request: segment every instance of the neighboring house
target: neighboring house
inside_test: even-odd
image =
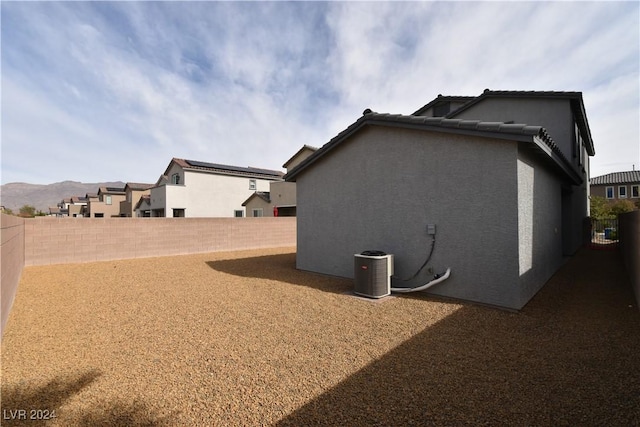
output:
[[[287,174],[285,180],[297,184],[297,268],[344,277],[354,277],[354,254],[367,250],[381,250],[395,255],[394,286],[417,286],[430,281],[433,275],[427,268],[415,279],[401,282],[417,272],[433,248],[433,253],[427,266],[438,274],[451,267],[451,278],[429,289],[429,293],[513,309],[521,309],[562,264],[566,255],[574,253],[583,243],[583,225],[588,214],[588,161],[594,150],[581,92],[502,92],[486,91],[478,97],[439,97],[412,115],[378,114],[365,109],[365,114]],[[435,237],[429,234],[435,224]]]
[[[98,194],[96,193],[87,193],[85,196],[86,205],[81,208],[81,213],[83,217],[91,217],[91,215],[90,208],[92,203],[96,203],[99,201]]]
[[[79,196],[71,197],[68,207],[68,217],[83,217],[83,211],[87,205],[87,201],[86,197]]]
[[[267,192],[257,191],[253,194],[241,205],[245,207],[247,217],[274,216],[296,216],[296,191],[294,182],[275,181],[270,183],[270,190]],[[317,148],[305,145],[282,166],[288,171],[296,166],[316,151]]]
[[[124,188],[125,192],[125,200],[121,201],[119,215],[122,217],[135,217],[135,206],[142,196],[146,195],[150,195],[150,190],[155,184],[137,183],[127,183]]]
[[[640,171],[632,170],[634,171],[617,172],[591,178],[590,185],[590,192],[592,196],[602,197],[610,201],[625,200],[630,200],[634,203],[640,201]]]
[[[49,210],[49,215],[47,216],[61,217],[63,216],[60,211],[62,209],[58,206],[52,207],[50,205]]]
[[[125,200],[125,192],[124,188],[116,187],[100,187],[97,194],[97,198],[90,197],[87,195],[89,217],[95,218],[120,217],[120,202]]]
[[[60,217],[64,217],[69,215],[69,206],[71,203],[71,198],[64,198],[57,204],[58,210],[56,216]],[[50,210],[51,212],[51,207]]]
[[[134,208],[135,217],[151,217],[151,211],[150,194],[142,195],[139,199]]]
[[[248,167],[231,166],[198,161],[173,158],[170,162],[165,172],[151,190],[151,215],[155,217],[228,217],[241,216],[243,212],[242,203],[252,194],[256,191],[268,191],[270,181],[282,181],[283,173],[279,171]]]

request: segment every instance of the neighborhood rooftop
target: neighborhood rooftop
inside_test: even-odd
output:
[[[173,160],[183,168],[186,169],[200,170],[212,172],[229,173],[248,175],[258,175],[276,177],[281,177],[284,175],[281,171],[258,168],[250,167],[243,167],[205,162],[175,158]]]
[[[621,184],[628,183],[635,183],[640,182],[640,170],[636,170],[632,171],[616,172],[600,176],[591,178],[591,185]]]

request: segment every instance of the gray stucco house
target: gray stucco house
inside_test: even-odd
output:
[[[584,219],[588,216],[589,158],[595,154],[581,92],[535,92],[486,90],[478,97],[440,96],[411,115],[378,114],[367,109],[361,117],[288,173],[284,179],[297,182],[297,268],[344,277],[353,277],[353,254],[368,250],[381,250],[395,255],[395,277],[410,277],[422,265],[430,250],[431,237],[427,232],[427,224],[436,224],[435,249],[428,265],[437,273],[451,267],[451,277],[426,291],[432,294],[514,309],[522,308],[561,265],[566,256],[575,253],[582,244]],[[431,277],[426,269],[415,279],[401,286],[416,286],[429,281]]]

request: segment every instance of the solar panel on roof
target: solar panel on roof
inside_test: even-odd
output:
[[[185,160],[188,164],[194,167],[200,167],[231,171],[249,173],[255,173],[271,175],[277,175],[279,172],[263,169],[255,168],[247,167],[247,168],[228,165],[217,164],[205,162],[189,160]]]

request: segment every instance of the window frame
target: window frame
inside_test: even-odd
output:
[[[610,200],[615,198],[615,191],[613,186],[607,186],[605,189],[605,197]]]
[[[105,195],[105,204],[108,205],[112,205],[112,196],[110,195]]]
[[[263,208],[253,208],[252,211],[252,216],[255,217],[263,217],[264,215]],[[259,215],[256,215],[256,213],[259,213]]]
[[[635,185],[631,185],[631,198],[640,198],[640,185],[636,184]]]
[[[257,191],[257,184],[256,179],[249,179],[249,190]]]
[[[234,210],[234,217],[236,218],[240,218],[244,217],[244,211],[242,210]]]
[[[175,173],[171,175],[171,184],[174,185],[181,185],[180,182],[180,178],[181,178],[179,173]]]
[[[620,185],[622,186],[618,186],[618,198],[621,199],[626,199],[627,197],[627,189],[626,185]],[[620,191],[623,190],[625,191]]]

